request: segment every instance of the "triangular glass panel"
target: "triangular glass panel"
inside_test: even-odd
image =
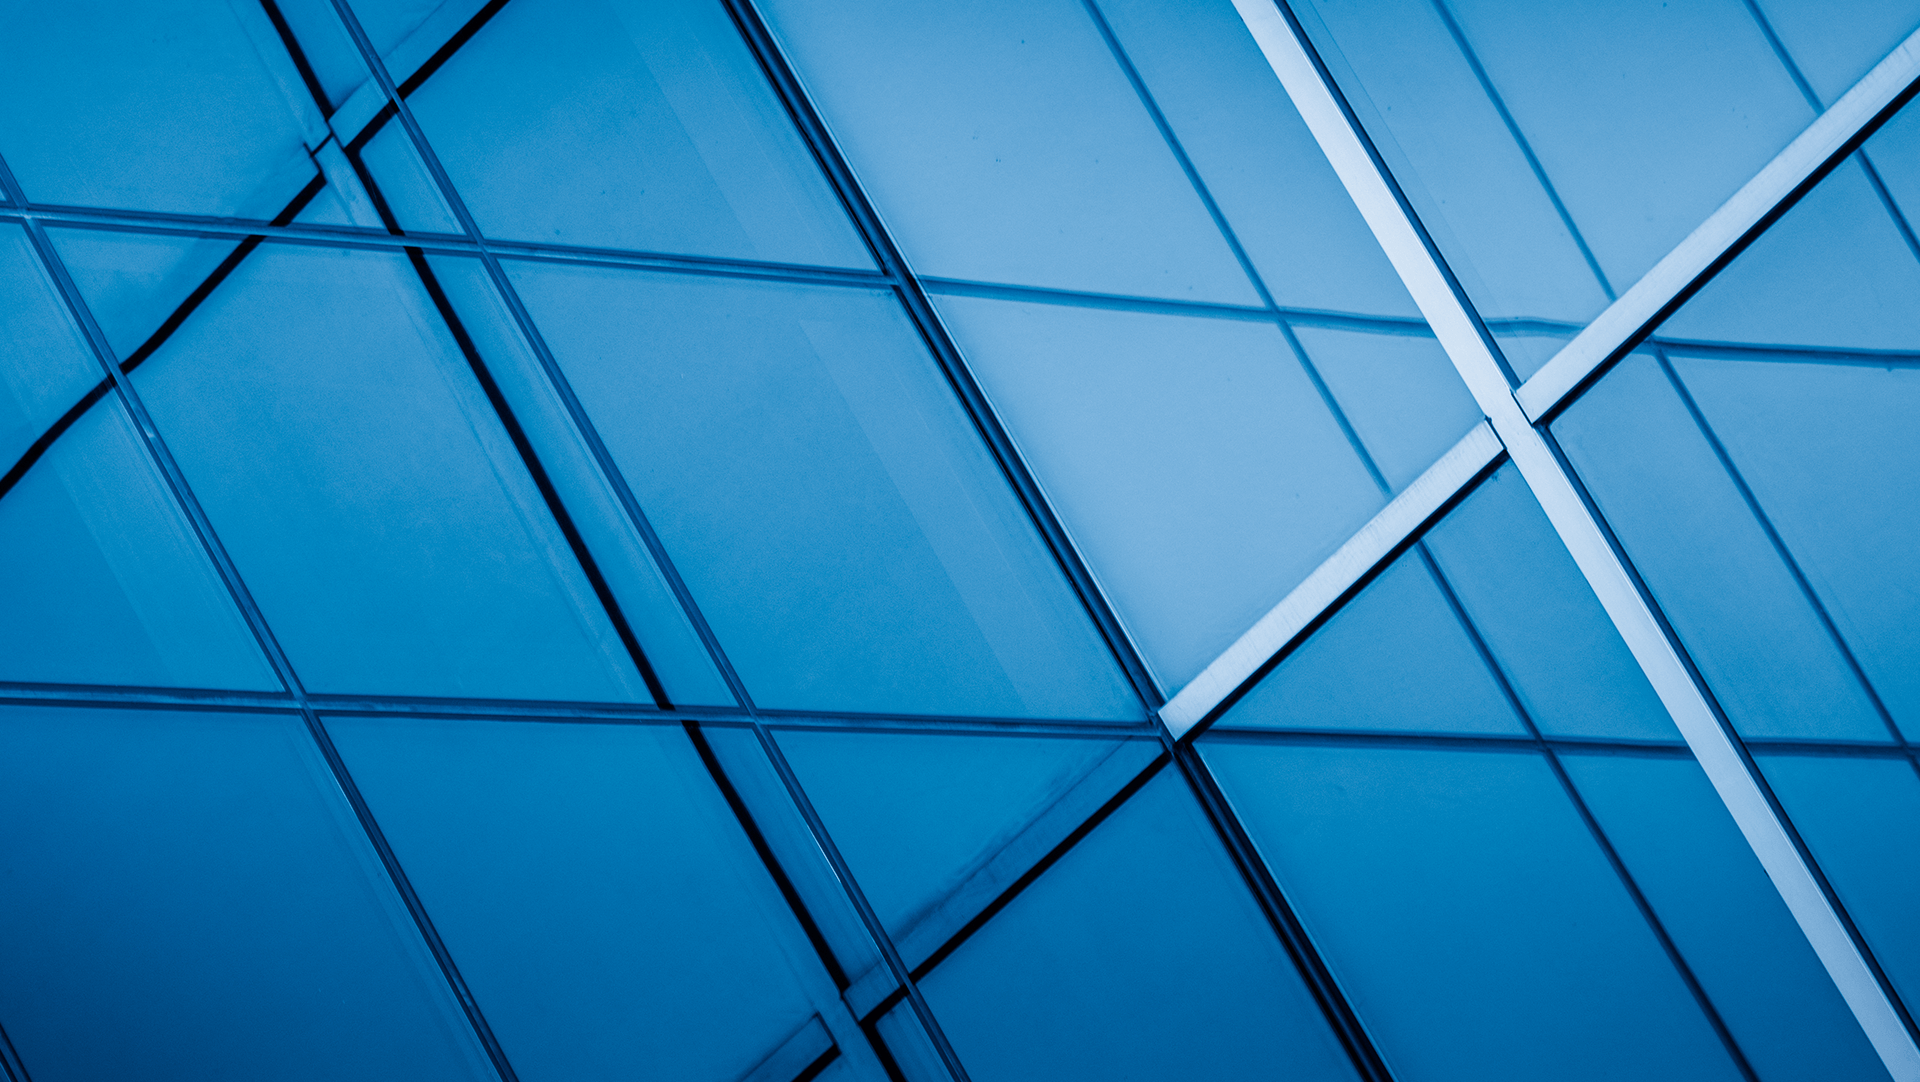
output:
[[[61,435],[0,501],[0,613],[0,679],[30,682],[278,690],[280,685],[116,401],[110,397],[94,406]]]

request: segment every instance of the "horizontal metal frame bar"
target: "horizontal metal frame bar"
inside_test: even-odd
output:
[[[1875,126],[1909,97],[1920,79],[1920,33],[1917,29],[1685,239],[1521,386],[1515,396],[1528,420],[1537,422],[1551,415],[1612,361],[1625,354],[1655,325],[1666,318],[1810,188],[1854,151]]]
[[[1557,453],[1532,422],[1515,397],[1504,366],[1479,320],[1283,0],[1233,0],[1243,21],[1500,438],[1513,461],[1661,700],[1887,1068],[1897,1082],[1920,1082],[1920,1049],[1881,976],[1764,786],[1658,619]],[[1869,84],[1853,102],[1896,99],[1902,89],[1874,90],[1894,82],[1892,72],[1920,69],[1919,32],[1862,83]],[[1854,133],[1827,130],[1821,139],[1843,149]],[[1853,114],[1862,125],[1880,114],[1855,107]],[[1577,387],[1560,375],[1540,387]],[[1771,221],[1769,208],[1754,211],[1755,222]],[[1787,198],[1808,176],[1779,190]],[[1651,301],[1654,285],[1645,283],[1640,295]],[[1665,302],[1651,306],[1649,318],[1670,306]],[[1685,289],[1684,281],[1664,279],[1670,288]]]
[[[1432,465],[1159,710],[1159,716],[1176,739],[1183,739],[1197,726],[1214,715],[1345,596],[1406,545],[1432,519],[1499,459],[1504,447],[1484,420]]]

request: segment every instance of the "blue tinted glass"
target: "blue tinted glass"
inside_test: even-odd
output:
[[[45,276],[23,230],[10,225],[0,227],[0,477],[6,476],[37,439],[104,377],[85,340],[68,317],[63,300]]]
[[[82,415],[0,500],[0,628],[0,680],[276,690],[281,687],[115,398],[109,396]]]
[[[329,0],[274,0],[334,110],[339,108],[359,89],[376,92],[363,61]],[[438,34],[436,45],[446,40],[461,23],[484,5],[484,0],[363,0],[352,7],[375,48],[390,66],[395,66],[396,49],[417,31],[430,35]],[[404,80],[410,71],[392,71],[394,79]]]
[[[118,358],[131,359],[175,315],[192,309],[195,298],[241,245],[234,237],[168,237],[163,239],[143,234],[118,234],[95,230],[54,230],[48,232],[71,272],[81,284],[92,316]]]
[[[1814,114],[1741,0],[1669,4],[1657,0],[1541,6],[1506,0],[1313,0],[1303,16],[1414,203],[1486,317],[1586,322],[1662,257],[1804,128]]]
[[[531,1081],[594,1078],[739,1079],[836,997],[814,955],[681,729],[670,727],[330,718],[328,728],[518,1076]]]
[[[1380,472],[1395,492],[1407,486],[1482,419],[1482,414],[1437,340],[1424,336],[1372,334],[1303,326],[1294,332]]]
[[[719,3],[606,0],[586,4],[544,0],[522,0],[502,9],[408,100],[484,232],[516,239],[842,266],[869,266],[867,253]]]
[[[678,704],[733,705],[733,697],[625,511],[611,493],[555,393],[477,260],[449,257],[430,260],[437,280],[478,348],[586,544],[670,700]]]
[[[325,131],[262,8],[211,0],[165,0],[131,5],[91,0],[59,5],[9,5],[0,18],[0,39],[14,44],[0,75],[0,151],[31,201],[267,219],[277,213],[315,173],[305,147],[318,144]]]
[[[1546,736],[1678,741],[1679,735],[1654,692],[1515,468],[1505,465],[1427,535],[1426,542],[1534,723]]]
[[[1217,733],[1201,741],[1207,759],[1396,1077],[1447,1080],[1670,1078],[1740,1078],[1720,1041],[1543,759],[1532,753],[1419,750],[1389,747],[1273,745]]]
[[[1823,105],[1831,105],[1920,24],[1920,4],[1910,0],[1757,0],[1757,5],[1788,52],[1795,65]]]
[[[925,275],[1107,293],[1253,305],[1260,299],[1086,11],[1072,0],[1006,0],[966,4],[872,0],[824,5],[777,0],[762,7],[907,258]]]
[[[1908,1003],[1920,1002],[1920,925],[1913,920],[1914,899],[1920,896],[1920,782],[1911,758],[1863,758],[1761,754],[1755,758],[1897,990]]]
[[[1041,737],[934,734],[883,734],[790,730],[779,733],[779,744],[879,918],[892,931],[913,925],[976,872],[1115,749],[1113,742]]]
[[[1265,1076],[1284,1063],[1286,1077],[1305,1080],[1352,1079],[1356,1074],[1270,928],[1175,771],[1161,773],[1076,845],[921,981],[921,989],[971,1077],[986,1082],[1013,1079],[1224,1079]]]
[[[459,234],[462,230],[408,138],[402,125],[390,119],[380,126],[370,138],[353,152],[358,155],[381,202],[397,224],[407,233],[425,232]],[[534,205],[544,207],[552,204],[549,200]]]
[[[1422,560],[1415,556],[1398,560],[1240,701],[1220,723],[1225,726],[1322,730],[1365,730],[1475,733],[1525,737],[1526,730]]]
[[[1098,7],[1276,303],[1282,306],[1417,317],[1417,309],[1228,0],[1210,0],[1170,5],[1141,0],[1104,0]]]
[[[1745,503],[1658,363],[1642,353],[1626,359],[1553,424],[1553,432],[1735,726],[1744,736],[1886,740],[1886,727],[1846,664],[1846,660]]]
[[[1887,1073],[1698,765],[1683,757],[1564,755],[1562,761],[1595,816],[1759,1076],[1769,1082],[1835,1079],[1882,1080]]]
[[[644,699],[645,687],[471,371],[403,256],[265,245],[253,252],[134,376],[142,396],[304,683],[318,691],[566,699]],[[119,245],[94,249],[88,232],[61,241],[84,291],[112,276]]]
[[[1386,502],[1279,330],[1271,324],[941,295],[936,303],[973,369],[1165,687],[1178,688],[1199,672],[1374,514]]]
[[[915,333],[887,293],[527,263],[509,267],[520,292],[753,697],[763,706],[815,710],[1101,718],[1138,715],[1113,662]]]
[[[0,1019],[32,1078],[46,1082],[104,1079],[482,1079],[494,1077],[446,983],[299,720],[290,716],[7,707],[0,712],[0,827],[8,840],[0,859],[8,886],[0,895]]]

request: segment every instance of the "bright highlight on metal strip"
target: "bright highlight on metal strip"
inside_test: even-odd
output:
[[[1654,321],[1665,317],[1677,297],[1703,277],[1727,252],[1748,236],[1780,203],[1825,166],[1868,123],[1920,77],[1920,30],[1916,30],[1734,195],[1535,374],[1515,394],[1528,419],[1535,422],[1552,411],[1593,372]]]
[[[1399,546],[1496,458],[1504,449],[1491,428],[1484,420],[1395,498],[1158,712],[1175,739],[1182,737]]]
[[[1920,1082],[1920,1051],[1887,994],[1747,766],[1732,736],[1723,727],[1549,446],[1515,398],[1495,354],[1346,109],[1301,38],[1271,0],[1234,0],[1236,9],[1513,460],[1661,700],[1894,1080]],[[1900,92],[1875,83],[1846,97],[1862,125],[1879,110],[1862,111],[1878,92],[1889,102]],[[1902,66],[1914,63],[1915,41],[1909,38],[1870,78],[1895,82]],[[1825,136],[1837,148],[1854,134],[1834,131]],[[1779,188],[1782,198],[1798,183]],[[1771,207],[1753,212],[1757,222]]]

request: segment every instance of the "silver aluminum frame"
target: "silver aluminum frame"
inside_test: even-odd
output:
[[[1436,334],[1522,476],[1581,570],[1893,1078],[1901,1082],[1920,1082],[1920,1049],[1854,936],[1755,777],[1734,736],[1725,729],[1563,465],[1534,423],[1650,323],[1666,313],[1823,171],[1823,167],[1902,94],[1920,69],[1920,32],[1906,41],[1624,297],[1530,381],[1532,409],[1523,408],[1472,309],[1449,274],[1295,20],[1273,0],[1233,0],[1244,23]]]

